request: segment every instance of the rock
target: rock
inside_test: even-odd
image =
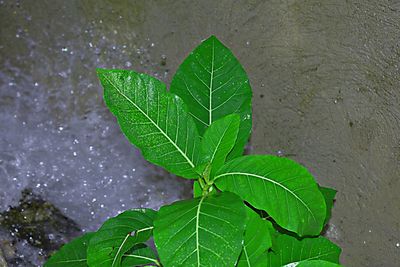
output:
[[[25,240],[32,246],[42,249],[48,253],[58,249],[72,237],[79,235],[80,231],[79,227],[74,221],[63,215],[61,211],[48,201],[42,199],[40,196],[33,194],[31,190],[25,189],[19,202],[19,205],[15,207],[11,207],[6,211],[0,214],[0,226],[10,232],[12,236]]]
[[[8,266],[2,251],[0,248],[0,267],[6,267]]]

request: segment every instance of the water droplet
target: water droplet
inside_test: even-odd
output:
[[[64,78],[67,78],[68,76],[66,72],[64,71],[60,72],[59,71],[58,75]]]

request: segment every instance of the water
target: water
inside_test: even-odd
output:
[[[101,30],[102,20],[94,20],[84,27],[72,25],[69,31],[51,29],[54,25],[48,24],[39,32],[33,33],[31,24],[44,22],[22,6],[9,1],[0,5],[2,16],[12,11],[18,19],[18,24],[11,17],[5,26],[7,33],[2,33],[0,45],[1,56],[0,85],[0,212],[17,204],[23,189],[29,188],[56,206],[66,215],[78,223],[83,231],[94,231],[108,218],[130,208],[143,207],[158,209],[161,205],[190,195],[190,185],[183,180],[177,178],[146,162],[140,154],[123,136],[113,116],[108,112],[102,100],[102,90],[95,76],[95,67],[115,68],[130,68],[133,64],[161,79],[166,79],[168,72],[159,63],[164,56],[152,57],[149,51],[156,45],[148,39],[135,39],[130,35],[124,40],[116,40],[117,30],[113,30],[108,36]],[[26,258],[37,264],[41,263],[33,251]],[[30,246],[22,242],[16,246]]]

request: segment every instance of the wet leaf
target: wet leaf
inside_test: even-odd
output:
[[[303,261],[298,263],[299,264],[295,266],[297,267],[341,267],[342,265],[326,261],[320,260],[311,260],[307,261]],[[290,266],[284,266],[287,267],[292,267]]]
[[[202,195],[202,190],[200,185],[198,181],[194,181],[193,186],[193,198],[201,197]]]
[[[95,233],[88,233],[77,238],[66,244],[58,251],[50,257],[44,265],[44,267],[87,267],[87,253],[86,253],[88,245],[90,239]]]
[[[225,161],[227,156],[234,146],[236,141],[240,123],[240,116],[236,114],[232,114],[227,116],[213,122],[206,130],[203,137],[201,145],[201,162],[210,164],[209,174],[206,174],[212,179],[216,171],[223,165]]]
[[[187,111],[187,107],[179,97],[167,92],[164,84],[158,80],[145,74],[140,74],[133,71],[123,70],[110,70],[98,69],[98,75],[104,89],[104,97],[107,105],[113,114],[117,117],[119,125],[126,136],[134,145],[140,149],[144,157],[149,161],[165,168],[175,174],[187,178],[196,178],[199,176],[194,169],[197,164],[200,138],[192,118]]]
[[[98,267],[117,267],[121,266],[121,261],[124,254],[128,251],[136,244],[147,241],[151,237],[153,228],[153,221],[156,215],[155,211],[148,209],[138,209],[136,210],[129,210],[124,212],[117,216],[106,221],[90,240],[88,250],[88,265]]]
[[[242,243],[246,217],[245,207],[241,199],[234,194],[227,192],[217,195],[176,202],[170,205],[162,207],[159,212],[154,224],[154,240],[162,263],[164,267],[175,266],[234,266],[242,248]]]
[[[247,213],[247,220],[244,239],[244,243],[242,251],[238,262],[237,267],[248,267],[255,266],[259,260],[263,255],[272,245],[272,239],[271,232],[274,231],[273,228],[272,223],[266,220],[261,218],[256,212],[251,209],[247,207],[246,209]]]
[[[331,212],[333,205],[334,201],[337,191],[334,189],[323,187],[320,186],[319,188],[324,197],[327,209],[326,216],[324,223],[324,224],[328,223],[329,220],[331,216]]]
[[[279,234],[274,240],[274,251],[266,253],[264,258],[260,261],[261,265],[259,266],[281,266],[307,260],[323,260],[335,263],[339,263],[339,257],[341,252],[340,248],[329,240],[323,237],[310,238],[306,238],[299,240],[297,238],[283,234]]]
[[[221,43],[215,36],[211,36],[200,44],[184,61],[178,69],[171,83],[171,91],[181,97],[189,107],[189,110],[194,119],[200,134],[203,134],[208,126],[213,122],[227,115],[235,113],[240,114],[241,122],[236,144],[228,157],[230,159],[242,155],[245,146],[249,138],[252,126],[251,117],[251,98],[252,94],[247,75],[239,62],[228,48]]]
[[[144,244],[137,244],[131,249],[126,253],[124,255],[122,260],[121,267],[141,266],[145,264],[153,264],[158,265],[158,261],[156,256],[152,249],[147,246]]]
[[[293,231],[301,236],[308,235],[317,235],[321,232],[326,215],[326,205],[323,197],[318,187],[311,174],[304,167],[289,159],[285,158],[267,155],[256,155],[252,156],[244,156],[230,161],[221,168],[217,173],[215,179],[218,188],[224,191],[229,191],[237,194],[256,208],[266,211],[280,226],[288,230]]]

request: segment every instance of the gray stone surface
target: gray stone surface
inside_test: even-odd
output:
[[[203,39],[213,33],[233,50],[248,72],[254,92],[253,103],[254,122],[250,153],[283,154],[306,165],[321,184],[334,187],[339,191],[328,236],[343,248],[342,263],[347,266],[380,266],[397,267],[400,263],[400,1],[355,0],[351,1],[137,1],[0,1],[0,183],[0,208],[17,202],[19,192],[26,187],[33,187],[86,229],[96,228],[103,219],[126,207],[146,205],[155,207],[190,193],[190,188],[156,168],[151,168],[127,142],[101,100],[101,89],[95,77],[94,67],[130,68],[152,74],[167,82],[185,56]]]

